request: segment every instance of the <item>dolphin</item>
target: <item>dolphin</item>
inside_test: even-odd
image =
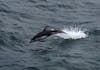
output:
[[[38,33],[31,39],[29,43],[35,42],[38,41],[43,42],[43,40],[52,35],[59,33],[63,33],[64,32],[58,29],[56,29],[54,28],[49,26],[45,26],[45,27],[42,31]]]

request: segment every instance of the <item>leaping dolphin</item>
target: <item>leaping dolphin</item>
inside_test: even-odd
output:
[[[45,39],[50,36],[58,33],[63,33],[63,31],[59,30],[49,26],[45,26],[45,29],[44,27],[43,31],[40,32],[35,35],[30,41],[30,43],[37,41],[43,41],[43,39]]]

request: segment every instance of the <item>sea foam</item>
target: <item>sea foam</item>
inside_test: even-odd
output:
[[[76,39],[85,38],[89,36],[85,33],[86,32],[80,29],[82,28],[74,27],[68,27],[70,28],[65,28],[61,30],[65,33],[61,33],[55,34],[56,36],[66,39]]]

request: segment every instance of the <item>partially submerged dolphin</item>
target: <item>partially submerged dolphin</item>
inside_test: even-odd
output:
[[[42,41],[48,37],[55,34],[59,33],[63,33],[63,31],[59,30],[49,26],[45,26],[45,28],[43,29],[44,30],[38,33],[31,39],[30,43],[37,41]]]

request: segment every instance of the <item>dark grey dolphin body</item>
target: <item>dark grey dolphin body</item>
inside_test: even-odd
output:
[[[63,33],[61,32],[63,31],[52,28],[48,28],[51,26],[47,26],[43,29],[44,30],[38,33],[31,39],[30,43],[37,41],[44,41],[42,40],[50,36],[58,33]]]

